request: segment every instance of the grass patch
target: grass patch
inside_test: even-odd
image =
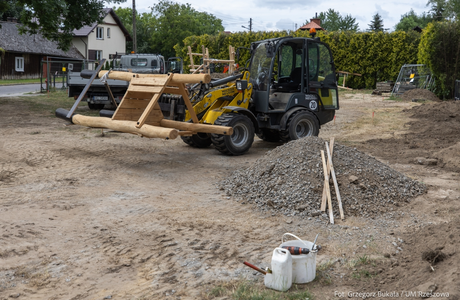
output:
[[[208,300],[226,296],[230,299],[241,300],[313,300],[314,298],[312,294],[302,285],[294,285],[286,292],[282,292],[276,291],[266,288],[262,282],[241,279],[241,280],[230,282],[225,282],[215,286],[202,297],[207,300]]]
[[[328,285],[332,284],[332,279],[330,275],[329,274],[330,268],[331,270],[334,264],[333,260],[329,260],[326,262],[316,266],[316,276],[314,280],[318,282],[323,285]]]
[[[7,80],[3,79],[4,80],[0,80],[0,86],[3,85],[12,85],[25,84],[29,84],[40,83],[40,79],[12,79],[10,80],[6,79]]]
[[[57,90],[54,92],[39,94],[32,96],[4,97],[0,98],[0,105],[5,104],[13,104],[18,107],[18,109],[24,110],[24,108],[20,108],[21,104],[27,106],[26,110],[46,116],[55,118],[55,110],[58,108],[64,108],[68,110],[72,107],[75,101],[72,97],[68,97],[66,90]],[[77,108],[76,113],[91,116],[99,116],[99,110],[89,110],[86,102],[82,101]]]

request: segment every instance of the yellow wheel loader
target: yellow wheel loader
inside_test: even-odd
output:
[[[179,136],[190,146],[201,148],[213,145],[220,152],[227,155],[240,155],[246,153],[252,145],[255,133],[264,141],[285,142],[308,136],[317,136],[321,125],[333,120],[336,111],[339,107],[337,84],[333,59],[328,45],[315,38],[302,38],[284,37],[251,43],[251,55],[248,71],[222,79],[211,81],[209,75],[191,75],[179,74],[159,75],[127,74],[96,72],[101,77],[131,81],[128,90],[115,112],[101,110],[101,116],[110,117],[112,121],[99,126],[97,120],[81,121],[82,117],[73,114],[78,100],[70,112],[59,108],[55,113],[58,117],[92,127],[109,127],[113,122],[119,128],[120,122],[127,121],[131,127],[137,127],[132,131],[125,129],[121,131],[147,136],[171,138]],[[184,83],[193,84],[187,88]],[[95,77],[94,72],[87,74]]]

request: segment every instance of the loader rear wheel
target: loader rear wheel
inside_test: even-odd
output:
[[[319,132],[319,124],[317,118],[311,113],[305,110],[301,110],[291,115],[288,120],[286,126],[286,130],[280,131],[281,139],[285,142],[292,140],[296,140],[304,137],[311,136],[318,136]]]
[[[247,152],[252,145],[254,138],[254,126],[251,120],[245,115],[234,113],[225,113],[216,119],[213,125],[230,126],[233,128],[233,135],[228,135],[212,134],[211,137],[212,142],[217,150],[226,155],[235,155],[233,156],[241,155]]]
[[[212,143],[211,139],[209,135],[205,133],[198,133],[191,136],[181,136],[182,140],[187,144],[192,147],[199,148],[204,148],[209,147]]]
[[[265,128],[263,128],[259,130],[259,131],[256,135],[261,139],[268,142],[279,142],[280,140],[280,135],[279,131]]]

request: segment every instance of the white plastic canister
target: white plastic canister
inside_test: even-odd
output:
[[[291,246],[310,249],[310,253],[308,254],[292,255],[292,282],[297,284],[306,283],[310,282],[314,280],[316,275],[316,259],[317,249],[312,249],[313,243],[311,242],[302,240],[296,236],[290,233],[285,233],[282,238],[282,242],[280,247],[287,246]],[[289,235],[297,239],[297,240],[284,241],[285,235]]]
[[[289,251],[285,249],[280,248],[276,248],[273,252],[271,266],[272,273],[267,273],[264,278],[264,283],[266,287],[276,290],[281,291],[287,291],[291,287],[292,283],[292,257]]]

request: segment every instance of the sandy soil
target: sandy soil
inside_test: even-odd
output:
[[[318,256],[317,281],[298,287],[308,289],[319,299],[336,299],[341,292],[424,291],[435,284],[437,292],[450,293],[449,299],[460,299],[459,247],[460,243],[459,226],[460,197],[459,170],[440,158],[440,164],[422,163],[409,159],[411,140],[405,144],[408,134],[417,130],[409,123],[418,120],[410,108],[421,107],[419,103],[383,100],[381,96],[351,93],[342,96],[336,121],[323,127],[320,134],[324,139],[334,136],[339,143],[351,145],[376,157],[409,176],[427,184],[428,192],[391,214],[371,219],[351,217],[332,225],[320,218],[307,219],[260,212],[223,194],[216,184],[236,169],[247,166],[278,145],[257,140],[247,155],[236,157],[223,156],[213,149],[194,149],[179,140],[167,141],[145,139],[130,135],[66,125],[64,121],[30,110],[26,103],[13,98],[0,98],[0,299],[204,299],[216,284],[241,278],[255,279],[262,285],[262,276],[241,264],[244,260],[263,266],[268,266],[273,248],[279,245],[282,234],[289,231],[310,241],[320,232],[319,243],[324,247]],[[460,139],[449,136],[453,143],[442,143],[444,148],[424,148],[425,144],[433,144],[432,137],[425,133],[417,142],[425,159],[435,157],[445,148],[454,161],[460,161],[455,145]],[[446,117],[449,122],[460,116]],[[433,259],[437,255],[443,259]]]

